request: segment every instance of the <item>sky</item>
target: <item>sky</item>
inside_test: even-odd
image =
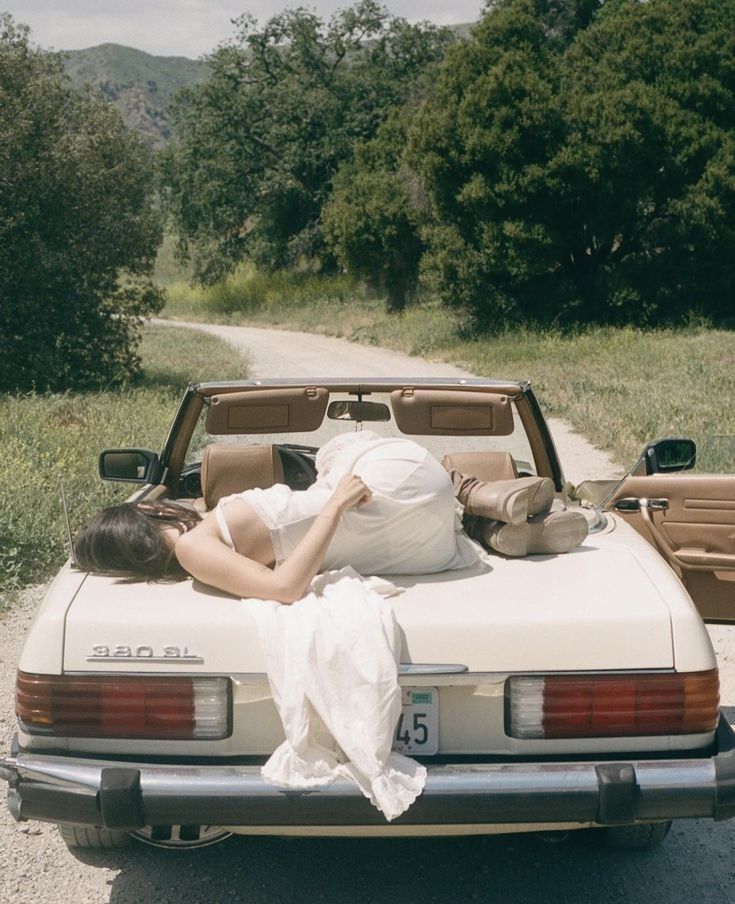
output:
[[[47,49],[74,50],[109,42],[126,45],[158,55],[177,55],[195,58],[211,51],[223,40],[234,35],[232,20],[246,11],[263,20],[287,7],[307,6],[326,19],[338,9],[352,4],[352,0],[224,0],[66,0],[61,5],[55,0],[0,0],[0,11],[8,11],[18,23],[31,26],[33,42]],[[386,4],[392,13],[413,21],[428,20],[441,24],[476,21],[484,4],[483,0],[387,0]]]

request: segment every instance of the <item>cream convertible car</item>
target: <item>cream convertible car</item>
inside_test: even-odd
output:
[[[396,730],[396,746],[425,762],[429,774],[422,796],[390,825],[353,784],[339,782],[303,793],[264,784],[259,768],[283,738],[248,605],[191,580],[169,584],[131,583],[81,572],[67,562],[38,610],[20,659],[17,683],[18,735],[9,754],[0,760],[0,776],[9,783],[9,806],[15,818],[57,822],[69,846],[118,846],[132,837],[164,846],[197,846],[237,834],[458,834],[597,827],[611,843],[638,847],[660,841],[674,818],[730,818],[735,812],[735,747],[732,731],[719,713],[717,664],[702,618],[725,622],[735,616],[735,478],[691,473],[694,444],[679,439],[654,442],[620,485],[581,487],[576,493],[604,504],[585,507],[592,530],[583,545],[566,555],[506,559],[495,555],[489,568],[391,579],[406,589],[392,603],[404,637],[400,675],[405,707]],[[101,477],[143,484],[134,498],[186,500],[205,511],[226,494],[279,481],[301,489],[313,482],[315,449],[331,435],[368,424],[376,432],[409,434],[460,469],[488,480],[536,473],[554,478],[558,506],[575,503],[535,396],[527,383],[483,380],[373,380],[212,382],[188,386],[161,454],[131,449],[102,452]]]

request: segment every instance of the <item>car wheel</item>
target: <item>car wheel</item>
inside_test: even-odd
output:
[[[604,830],[604,841],[607,847],[617,849],[641,849],[652,848],[662,843],[672,827],[672,820],[662,822],[611,827]]]
[[[230,837],[231,832],[218,826],[206,825],[162,825],[160,826],[148,826],[134,831],[131,836],[136,840],[155,847],[180,850],[206,847],[220,842]]]
[[[131,837],[128,832],[111,830],[92,826],[65,824],[58,824],[58,828],[62,838],[68,847],[72,849],[109,850],[124,848],[131,843]]]

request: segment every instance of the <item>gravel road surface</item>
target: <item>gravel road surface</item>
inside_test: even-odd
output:
[[[425,904],[448,904],[453,901],[540,904],[722,904],[735,901],[735,823],[677,822],[664,845],[653,852],[612,852],[600,847],[592,833],[576,832],[563,841],[523,835],[476,838],[409,840],[233,838],[217,846],[188,854],[153,850],[140,845],[118,852],[71,856],[53,826],[37,823],[15,824],[4,806],[0,806],[0,904],[182,904],[299,904],[315,902],[362,904],[394,904],[409,901]],[[255,376],[467,376],[450,365],[429,363],[380,349],[307,334],[236,327],[192,325],[228,339],[246,350]],[[29,588],[15,609],[0,621],[0,749],[7,750],[14,729],[13,700],[14,673],[22,641],[44,588]],[[621,468],[562,422],[552,420],[552,428],[567,477],[573,481],[618,475]],[[721,665],[725,702],[735,704],[735,628],[711,630]]]

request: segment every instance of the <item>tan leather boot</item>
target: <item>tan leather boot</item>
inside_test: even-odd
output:
[[[488,547],[506,556],[514,557],[538,554],[558,554],[568,552],[582,543],[588,534],[588,521],[581,512],[559,511],[538,515],[521,524],[502,523],[498,521],[487,522],[479,529],[480,540]]]
[[[548,511],[554,499],[554,484],[549,478],[529,477],[487,482],[452,469],[449,474],[452,479],[456,497],[464,507],[467,514],[514,524],[523,524],[529,515],[533,515]]]

